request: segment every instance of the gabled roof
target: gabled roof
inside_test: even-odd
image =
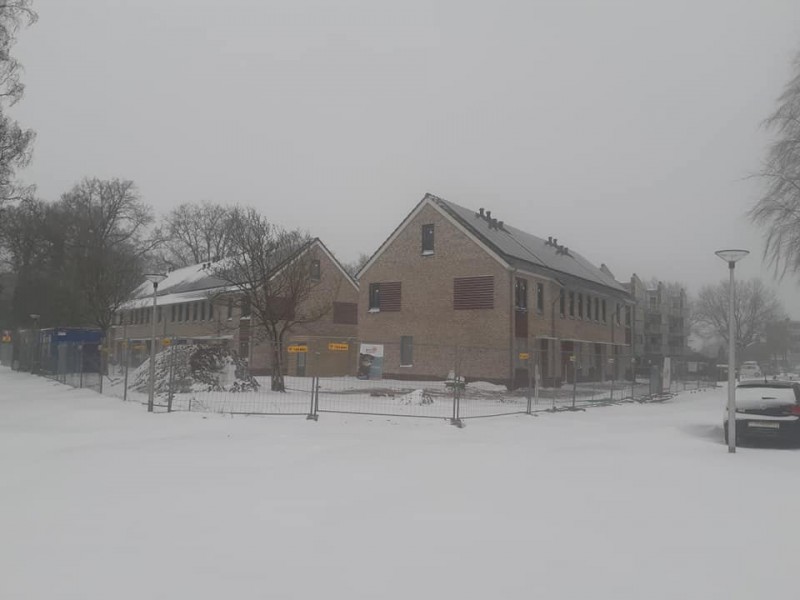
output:
[[[167,278],[159,284],[157,294],[159,298],[159,304],[166,305],[207,299],[210,291],[235,291],[236,287],[213,273],[224,265],[225,258],[215,262],[203,263],[178,269],[167,274]],[[344,276],[349,283],[358,290],[358,283],[346,270],[319,238],[313,238],[289,255],[278,262],[273,275],[311,248],[318,247],[333,263]],[[124,304],[121,308],[136,308],[148,305],[152,297],[152,283],[145,281],[133,291],[131,300]]]
[[[579,285],[600,292],[608,293],[612,292],[628,296],[628,292],[622,284],[616,281],[609,271],[597,267],[570,247],[567,253],[559,252],[557,247],[545,240],[505,223],[500,228],[491,223],[478,212],[427,193],[424,198],[376,252],[358,274],[361,275],[424,205],[430,205],[449,218],[479,241],[482,246],[507,266],[537,273],[555,279],[563,285]]]
[[[204,290],[209,290],[226,286],[226,282],[214,275],[214,271],[220,265],[221,261],[211,263],[204,263],[185,267],[169,272],[166,279],[158,285],[158,296]],[[135,298],[152,296],[152,283],[145,281],[135,289],[131,296]]]

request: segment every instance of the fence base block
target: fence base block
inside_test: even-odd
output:
[[[460,428],[464,428],[465,424],[462,419],[451,418],[450,420],[450,424],[456,427]]]
[[[309,414],[306,416],[306,420],[309,420],[318,421],[319,415],[315,414]]]

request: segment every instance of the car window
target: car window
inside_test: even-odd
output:
[[[736,394],[737,400],[758,400],[764,398],[773,399],[790,403],[795,403],[799,399],[797,386],[787,387],[765,387],[745,386],[737,388]]]

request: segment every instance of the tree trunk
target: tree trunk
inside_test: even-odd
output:
[[[286,391],[283,371],[282,356],[282,334],[272,343],[272,364],[271,387],[272,391],[282,392]]]

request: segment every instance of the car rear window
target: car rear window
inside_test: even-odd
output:
[[[764,398],[777,399],[775,400],[784,401],[788,403],[794,403],[798,400],[796,390],[794,387],[770,387],[764,386],[760,387],[750,386],[739,386],[736,391],[737,400],[758,400]]]

